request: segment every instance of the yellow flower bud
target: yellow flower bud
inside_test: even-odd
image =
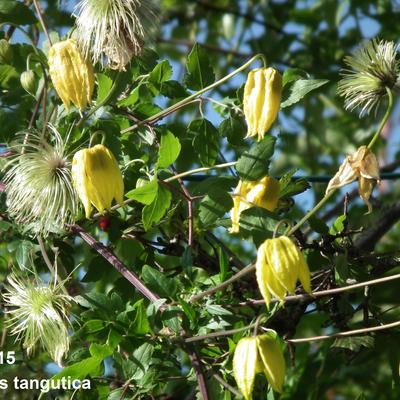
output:
[[[280,186],[278,181],[271,177],[267,176],[258,181],[240,181],[234,192],[233,202],[234,206],[231,211],[232,228],[230,230],[231,233],[235,233],[239,232],[240,224],[239,226],[240,215],[243,211],[250,208],[254,205],[268,210],[272,212],[276,209],[279,199]]]
[[[299,279],[303,287],[306,292],[311,293],[310,274],[306,260],[295,244],[287,236],[281,236],[280,238],[268,239],[259,247],[258,252],[256,266],[256,275],[259,289],[268,307],[273,295],[282,301],[288,292],[293,293]]]
[[[257,373],[264,373],[269,383],[274,391],[281,393],[285,377],[286,368],[285,361],[276,332],[272,330],[260,336],[243,338],[237,343],[233,359],[233,371],[238,387],[246,400],[251,400],[254,386],[255,377]]]
[[[247,338],[243,338],[237,343],[233,359],[233,371],[236,382],[245,399],[246,400],[252,400],[252,393],[254,385],[255,376],[260,366],[260,361],[257,346],[257,341],[256,337],[251,337]]]
[[[276,332],[271,331],[256,337],[259,355],[263,365],[263,371],[269,383],[274,391],[282,393],[282,387],[284,382],[286,369],[285,361]]]
[[[114,156],[109,149],[102,145],[96,145],[95,147],[80,150],[74,155],[72,165],[72,178],[78,194],[84,206],[86,217],[89,218],[92,210],[92,205],[100,212],[110,208],[114,198],[117,203],[122,203],[123,199],[124,187],[122,176],[116,160]]]
[[[93,67],[90,61],[84,59],[74,40],[70,39],[53,44],[50,49],[48,57],[49,71],[54,87],[61,99],[67,109],[69,109],[71,102],[81,110],[87,105],[91,103],[95,80],[94,76]]]
[[[359,187],[359,193],[361,197],[368,206],[368,212],[372,212],[372,207],[369,201],[374,185],[380,180],[379,173],[379,167],[377,159],[373,152],[366,146],[360,146],[354,154],[346,157],[346,158],[335,175],[330,181],[326,190],[326,193],[346,185],[358,179]]]
[[[279,72],[272,68],[259,68],[249,72],[244,90],[243,105],[244,114],[248,125],[248,132],[246,137],[252,137],[258,135],[258,140],[262,140],[266,132],[270,129],[278,114],[280,107],[282,88],[282,78]]]

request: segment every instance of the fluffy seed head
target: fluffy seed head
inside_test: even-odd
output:
[[[353,110],[360,107],[360,116],[370,113],[375,107],[379,105],[381,98],[387,94],[387,88],[391,89],[395,85],[400,68],[399,60],[397,58],[397,51],[398,47],[394,42],[374,39],[367,42],[359,49],[354,52],[352,56],[347,56],[344,60],[349,68],[342,71],[343,76],[338,85],[338,93],[345,98],[345,105],[346,109]]]
[[[81,0],[75,8],[78,44],[86,55],[92,55],[93,62],[103,62],[103,56],[107,57],[107,63],[112,69],[124,70],[126,65],[130,62],[131,58],[141,54],[143,49],[144,44],[149,38],[156,25],[157,19],[155,3],[151,0]]]
[[[45,284],[36,274],[34,278],[10,276],[3,297],[5,304],[9,309],[7,313],[9,317],[6,322],[11,330],[11,334],[17,336],[16,340],[22,341],[23,346],[27,351],[28,355],[32,354],[36,347],[40,346],[49,353],[50,357],[60,366],[63,356],[67,353],[69,348],[68,323],[67,313],[71,303],[72,297],[61,293],[63,282],[57,285],[53,284]]]
[[[18,135],[18,141],[13,148],[17,154],[6,166],[7,171],[4,178],[6,188],[8,213],[25,231],[29,231],[35,235],[39,234],[45,237],[51,233],[62,233],[66,224],[73,223],[77,213],[78,203],[76,193],[72,184],[70,169],[70,163],[67,156],[64,142],[60,135],[55,128],[51,127],[53,139],[50,143],[42,135],[36,132],[24,132]],[[28,135],[26,144],[23,143],[26,135]]]

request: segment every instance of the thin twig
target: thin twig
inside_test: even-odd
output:
[[[289,339],[285,341],[296,344],[299,343],[303,343],[313,341],[317,341],[328,340],[333,338],[353,336],[359,335],[361,334],[385,330],[400,326],[400,320],[392,323],[371,327],[348,331],[335,333],[336,334],[318,336],[305,338]]]
[[[347,286],[331,289],[314,292],[310,294],[302,294],[296,295],[286,296],[283,301],[285,303],[306,300],[314,299],[353,290],[359,288],[367,287],[395,280],[400,279],[400,274],[394,275],[367,281]],[[246,302],[238,303],[237,306],[261,305],[265,303],[265,301],[261,299],[259,300],[254,300]],[[277,303],[281,301],[278,299],[272,299],[270,303]]]
[[[94,238],[81,227],[77,225],[71,225],[70,228],[73,232],[79,235],[88,245],[94,249],[103,257],[119,272],[139,291],[151,302],[156,302],[161,298],[148,289],[141,280],[122,263],[112,252],[112,251],[105,246]],[[160,308],[165,308],[165,306]]]
[[[255,269],[255,264],[250,264],[244,268],[230,278],[218,285],[213,288],[209,289],[191,297],[190,301],[188,302],[193,303],[199,301],[199,300],[216,292],[223,289],[244,276],[254,271]]]
[[[48,32],[43,18],[42,11],[39,4],[37,0],[33,0],[34,5],[37,12],[40,23],[47,39],[50,45],[51,46],[52,46],[52,42],[50,36]]]

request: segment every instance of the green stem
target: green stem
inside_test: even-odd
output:
[[[390,88],[386,87],[386,89],[388,96],[388,104],[387,109],[383,118],[376,132],[367,147],[371,149],[379,137],[382,131],[388,120],[393,109],[394,103],[393,94]],[[324,197],[316,204],[314,208],[307,213],[296,225],[286,232],[287,235],[291,235],[298,229],[312,216],[327,202],[337,189],[332,189],[330,192],[326,193]]]
[[[386,112],[376,132],[368,145],[368,149],[371,149],[380,135],[389,118],[391,113],[393,109],[394,103],[393,94],[390,88],[386,87],[386,89],[388,96],[388,104]]]
[[[84,122],[99,109],[103,106],[111,99],[114,94],[117,87],[120,81],[122,74],[118,73],[109,92],[106,97],[92,108],[89,111],[86,115],[81,118],[77,124],[77,127],[81,127]]]
[[[214,169],[218,169],[227,168],[236,165],[237,162],[227,162],[229,163],[219,164],[209,167],[203,167],[187,171],[173,176],[164,180],[166,182],[170,182],[191,175],[202,172],[206,172]]]
[[[211,90],[227,81],[242,71],[249,67],[252,63],[258,59],[262,59],[264,65],[266,65],[266,60],[263,54],[257,54],[244,64],[240,67],[224,77],[210,85],[202,89],[188,97],[182,100],[152,116],[146,119],[135,125],[121,131],[121,134],[125,134],[130,132],[142,125],[147,124],[153,123],[161,119],[175,109],[180,108],[201,96],[203,94]]]
[[[333,189],[324,196],[314,207],[314,208],[309,211],[296,225],[291,228],[286,232],[285,231],[285,235],[289,236],[291,235],[298,229],[311,217],[327,202],[336,190],[337,189]]]

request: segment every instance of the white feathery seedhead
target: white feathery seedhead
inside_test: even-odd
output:
[[[39,234],[45,237],[50,233],[63,233],[66,224],[73,224],[78,211],[78,202],[77,195],[73,187],[70,169],[70,164],[63,139],[54,127],[50,127],[54,139],[50,142],[36,132],[23,132],[18,135],[18,142],[12,147],[16,154],[6,166],[6,173],[4,179],[6,185],[7,203],[8,214],[22,227],[35,235]]]
[[[77,29],[76,40],[86,56],[92,56],[93,62],[103,62],[105,57],[110,68],[123,70],[133,57],[141,54],[145,43],[149,38],[157,23],[157,16],[155,3],[151,0],[81,0],[75,8],[76,24]]]
[[[9,308],[6,313],[9,317],[6,321],[7,326],[11,329],[11,334],[17,336],[15,340],[20,340],[27,351],[28,356],[33,353],[34,349],[38,346],[40,346],[49,353],[50,357],[59,365],[61,365],[62,359],[69,349],[68,320],[68,311],[71,304],[72,298],[62,292],[64,282],[57,284],[45,284],[35,273],[35,277],[23,277],[9,276],[3,297],[6,307]]]
[[[394,42],[374,39],[365,43],[362,48],[355,51],[352,56],[347,56],[344,60],[349,68],[342,71],[343,76],[338,85],[338,94],[345,98],[345,105],[346,109],[353,110],[360,107],[360,116],[370,113],[375,107],[379,105],[381,98],[387,94],[387,88],[391,89],[396,83],[397,77],[399,73],[400,65],[397,56],[398,47]]]

